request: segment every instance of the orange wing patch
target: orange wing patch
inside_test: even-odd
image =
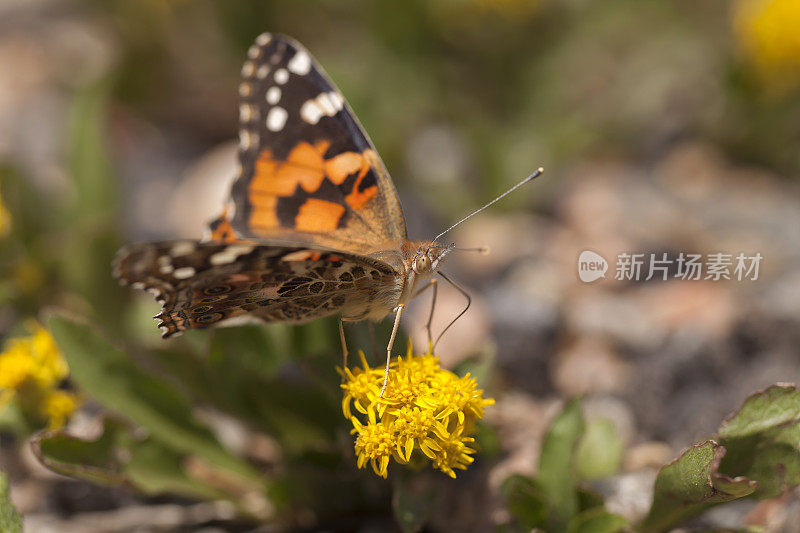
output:
[[[213,241],[217,241],[225,243],[230,242],[235,242],[239,240],[236,235],[228,216],[228,207],[226,206],[221,215],[209,225],[210,232],[209,239]]]
[[[276,161],[273,157],[271,150],[264,150],[256,161],[254,177],[250,185],[251,202],[253,195],[288,196],[293,194],[298,185],[308,192],[312,192],[318,189],[325,175],[323,155],[329,143],[321,142],[313,146],[306,142],[302,142],[293,149],[284,162]]]
[[[315,199],[308,199],[308,200],[300,206],[299,211],[295,219],[295,226],[297,230],[315,233],[328,232],[337,229],[340,220],[345,211],[345,206],[325,200]]]
[[[370,171],[372,158],[377,157],[371,149],[361,153],[351,151],[338,154],[328,159],[323,158],[330,145],[329,141],[320,141],[313,144],[306,142],[297,143],[283,162],[275,159],[271,150],[266,149],[261,152],[255,164],[255,171],[249,187],[248,198],[252,207],[249,217],[249,223],[252,227],[266,231],[289,226],[300,231],[315,233],[331,232],[338,228],[341,219],[348,207],[353,210],[359,210],[378,193],[377,183],[372,183],[362,189],[363,181]],[[329,199],[313,198],[314,193],[320,190],[326,177],[333,185],[340,186],[355,174],[355,180],[342,195],[342,203]],[[292,220],[281,220],[278,215],[278,204],[281,199],[289,199],[298,195],[298,188],[313,197],[303,200]]]

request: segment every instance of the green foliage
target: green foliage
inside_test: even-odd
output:
[[[89,326],[79,324],[63,317],[53,317],[50,322],[52,333],[62,350],[71,370],[73,379],[94,398],[108,408],[127,417],[148,431],[152,437],[179,453],[194,453],[212,463],[254,480],[259,477],[248,465],[225,450],[209,429],[192,416],[189,400],[171,384],[139,369],[125,353],[97,335]]]
[[[569,533],[613,533],[625,531],[628,526],[627,520],[617,514],[611,513],[600,507],[597,507],[587,510],[574,517],[570,522],[567,531]]]
[[[751,494],[756,489],[756,484],[744,478],[733,479],[722,474],[718,471],[720,460],[726,451],[712,440],[689,449],[677,459],[661,469],[655,483],[653,504],[647,517],[641,525],[641,531],[663,531],[704,510],[715,504],[726,502]]]
[[[153,495],[169,493],[199,498],[218,499],[227,497],[223,490],[216,489],[206,480],[193,478],[181,462],[186,455],[179,453],[151,437],[137,436],[131,424],[107,417],[103,423],[103,433],[95,440],[81,440],[63,433],[41,434],[35,437],[32,443],[34,453],[45,466],[59,473],[104,485],[115,486],[125,484],[135,487],[144,493]]]
[[[242,506],[243,493],[269,502],[278,515],[296,506],[308,506],[324,517],[356,508],[366,509],[385,501],[386,489],[356,469],[352,461],[352,442],[342,423],[336,377],[331,359],[310,349],[319,344],[308,339],[327,327],[335,337],[335,331],[327,321],[318,322],[313,328],[300,327],[298,336],[287,327],[267,328],[247,327],[215,331],[208,343],[198,342],[207,335],[194,332],[195,340],[166,343],[169,349],[125,351],[99,334],[95,328],[59,315],[50,320],[50,328],[71,369],[72,381],[111,413],[104,421],[103,433],[95,439],[82,440],[62,432],[42,434],[34,439],[34,451],[42,463],[56,472],[107,485],[129,485],[147,494],[176,494],[204,499],[227,499],[239,506],[240,513],[262,521],[270,517]],[[273,461],[281,461],[268,471],[222,445],[211,428],[193,414],[195,405],[209,406],[246,425],[249,431],[270,436],[277,445]],[[304,357],[288,359],[287,354],[311,353]]]
[[[116,182],[108,151],[107,115],[108,97],[111,86],[110,80],[101,80],[77,91],[70,108],[68,124],[67,168],[71,181],[73,194],[64,206],[64,216],[69,220],[72,229],[59,244],[64,247],[61,267],[65,283],[89,303],[95,319],[118,329],[121,325],[121,314],[117,299],[123,294],[109,273],[109,260],[121,244],[116,230],[117,206]]]
[[[589,422],[586,426],[586,430],[576,450],[576,467],[580,478],[589,480],[594,479],[601,479],[615,474],[621,467],[624,450],[623,443],[611,421],[604,419],[597,419]]]
[[[758,487],[754,494],[758,499],[778,496],[787,490],[800,484],[800,390],[791,385],[775,385],[765,390],[755,393],[748,398],[737,413],[724,421],[718,431],[719,442],[727,450],[719,469],[731,475],[744,476],[758,483]]]
[[[10,500],[9,491],[9,487],[7,477],[4,473],[0,471],[0,531],[7,533],[22,533],[23,529],[23,523],[22,516],[14,506]]]
[[[548,499],[548,513],[547,528],[553,531],[562,531],[570,518],[577,514],[578,507],[577,478],[575,466],[575,452],[579,441],[585,430],[585,425],[581,411],[580,400],[574,399],[567,403],[562,412],[552,423],[543,441],[539,465],[538,481]]]
[[[522,530],[530,530],[542,526],[547,519],[546,495],[537,480],[520,475],[513,475],[504,482],[503,492],[507,508]]]
[[[775,385],[748,398],[737,412],[723,422],[716,438],[690,448],[679,457],[661,469],[655,481],[653,502],[648,514],[635,530],[649,533],[667,531],[714,506],[745,497],[766,498],[778,496],[800,484],[800,390],[791,385]],[[622,444],[611,423],[602,419],[584,423],[578,400],[571,400],[553,421],[544,439],[537,478],[514,475],[503,484],[503,492],[508,509],[521,531],[539,528],[549,532],[605,532],[620,531],[629,527],[624,519],[605,510],[601,498],[584,487],[580,482],[614,475],[621,463]]]
[[[664,531],[712,506],[747,496],[758,498],[776,497],[800,483],[800,391],[792,385],[775,385],[748,397],[738,412],[724,421],[718,431],[717,442],[709,441],[691,448],[660,471],[655,486],[654,502],[647,517],[640,527],[644,531]]]
[[[402,472],[394,478],[392,508],[395,519],[404,533],[413,533],[421,530],[429,518],[438,500],[435,487],[426,476],[417,476],[411,472]]]
[[[543,442],[539,463],[539,475],[534,479],[516,475],[511,477],[504,483],[503,492],[508,508],[520,529],[525,531],[537,528],[550,532],[612,533],[621,531],[628,525],[624,518],[606,511],[602,506],[603,501],[581,487],[581,469],[596,472],[608,467],[604,455],[591,449],[595,446],[604,446],[608,439],[604,429],[600,436],[587,433],[587,425],[582,416],[580,400],[574,399],[567,403],[562,411],[552,422]],[[601,457],[600,466],[596,467],[589,464],[593,457]],[[584,464],[583,468],[578,468],[580,463]]]

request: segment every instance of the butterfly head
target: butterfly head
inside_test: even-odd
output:
[[[434,242],[426,242],[421,245],[413,256],[411,263],[412,268],[416,275],[425,278],[435,275],[447,255],[455,248],[455,244],[441,245]]]

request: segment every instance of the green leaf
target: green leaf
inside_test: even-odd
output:
[[[126,354],[93,332],[90,327],[56,316],[51,319],[50,324],[53,335],[62,350],[71,370],[71,376],[79,385],[103,405],[127,417],[148,430],[151,436],[178,452],[199,455],[212,463],[255,481],[260,478],[249,465],[223,448],[208,428],[201,424],[191,413],[191,407],[187,399],[171,384],[144,372],[133,363]]]
[[[0,405],[0,429],[14,434],[22,438],[26,438],[35,430],[16,401],[12,401],[3,407]]]
[[[500,456],[503,452],[503,445],[500,436],[496,427],[478,420],[476,426],[475,443],[481,455],[486,458],[491,458]]]
[[[292,354],[281,351],[281,347],[285,349],[286,342],[275,341],[274,335],[285,331],[284,329],[253,325],[233,328],[219,328],[214,332],[209,351],[209,358],[211,365],[222,371],[232,369],[238,372],[251,374],[268,378],[272,378],[280,367]]]
[[[718,431],[720,439],[738,439],[760,434],[786,424],[793,424],[800,420],[800,393],[794,385],[774,385],[763,391],[754,393],[747,398],[738,412],[724,421]]]
[[[748,397],[738,412],[724,421],[718,432],[720,442],[728,451],[721,463],[720,470],[730,475],[745,476],[759,483],[755,496],[761,498],[775,497],[800,483],[800,392],[796,387],[788,385],[775,385]]]
[[[514,475],[506,479],[502,487],[502,493],[509,511],[521,527],[526,530],[544,527],[547,519],[547,506],[546,497],[540,485],[534,480],[521,475]]]
[[[420,531],[428,520],[437,502],[435,487],[426,476],[414,476],[401,473],[395,479],[392,502],[392,510],[397,522],[404,533],[414,533]]]
[[[540,459],[538,480],[550,506],[548,525],[548,531],[563,531],[570,520],[578,511],[577,479],[574,454],[585,429],[580,400],[574,398],[566,404],[563,410],[552,423],[543,441]]]
[[[626,529],[628,525],[627,521],[624,517],[609,512],[602,508],[595,508],[583,512],[579,514],[570,521],[567,531],[569,533],[617,533]]]
[[[42,464],[56,472],[100,484],[113,486],[129,483],[145,493],[153,495],[168,493],[208,499],[224,498],[225,494],[205,483],[193,479],[184,471],[182,455],[149,438],[135,437],[129,427],[120,421],[106,418],[103,424],[103,433],[94,441],[82,440],[63,432],[38,434],[31,442],[32,450]]]
[[[119,301],[124,293],[109,274],[109,265],[119,244],[116,231],[117,209],[116,179],[108,153],[107,112],[108,96],[113,80],[105,79],[80,89],[76,93],[69,110],[66,152],[69,176],[73,186],[72,202],[66,215],[70,230],[59,242],[62,247],[60,266],[70,287],[79,293],[90,303],[96,318],[104,323],[119,326],[122,315]]]
[[[603,496],[592,488],[585,485],[580,485],[578,488],[578,508],[581,513],[588,510],[604,506],[604,500]]]
[[[113,486],[122,484],[125,480],[121,458],[129,453],[117,454],[121,450],[127,450],[130,444],[123,423],[106,419],[104,423],[103,432],[95,441],[84,441],[62,432],[52,433],[40,433],[32,438],[31,447],[35,455],[43,465],[60,474],[83,479],[100,484]]]
[[[617,433],[616,429],[611,421],[603,419],[589,421],[586,427],[586,431],[581,439],[576,452],[576,467],[580,479],[594,480],[611,476],[618,472],[621,466],[623,455],[623,444]]]
[[[341,410],[338,390],[339,380],[335,375],[330,361],[326,361],[330,375],[322,383],[309,378],[310,372],[307,366],[298,372],[298,362],[284,365],[279,372],[257,371],[249,366],[240,366],[233,350],[216,352],[219,356],[204,357],[191,350],[179,350],[175,347],[171,350],[152,350],[151,354],[157,361],[159,366],[196,400],[219,409],[244,422],[254,429],[269,434],[281,443],[283,453],[300,453],[329,443],[341,428]],[[231,335],[241,328],[230,328]],[[293,354],[297,352],[285,349],[284,353]]]
[[[644,532],[664,531],[701,512],[715,504],[731,501],[749,495],[755,491],[758,483],[742,477],[732,478],[719,473],[718,468],[726,450],[713,441],[707,441],[686,451],[678,458],[661,469],[655,481],[654,500],[648,515],[639,528]]]
[[[8,480],[6,474],[0,471],[0,531],[7,533],[22,533],[23,529],[23,521],[21,513],[16,509],[10,499]]]

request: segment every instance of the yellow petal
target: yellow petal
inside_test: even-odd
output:
[[[410,461],[411,456],[414,448],[414,439],[412,438],[408,438],[406,442],[405,449],[405,458],[406,462]]]

